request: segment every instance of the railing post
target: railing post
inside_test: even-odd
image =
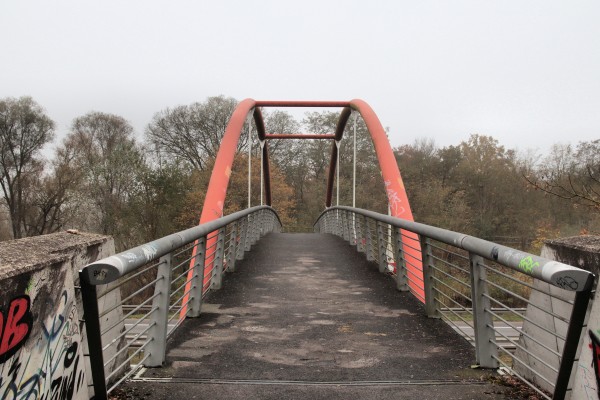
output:
[[[231,225],[230,237],[229,244],[229,248],[227,254],[227,272],[235,272],[235,265],[237,253],[237,239],[238,221],[234,221]]]
[[[153,326],[148,330],[148,353],[150,354],[144,364],[145,367],[155,367],[162,366],[165,360],[166,348],[166,342],[168,327],[168,317],[172,271],[171,266],[171,253],[159,258],[159,263],[157,273],[157,281],[155,285],[154,295],[156,296],[153,300],[152,307],[157,310],[154,312],[150,322]]]
[[[366,257],[368,261],[374,261],[373,250],[373,244],[372,235],[369,222],[369,218],[365,217],[365,227],[364,225],[365,231],[364,230],[365,236]]]
[[[196,247],[196,254],[194,260],[194,271],[191,283],[191,305],[188,310],[188,317],[195,318],[200,316],[201,312],[203,289],[204,285],[203,281],[204,281],[206,246],[206,238],[202,237],[197,240]]]
[[[350,238],[349,221],[348,213],[345,209],[342,213],[342,221],[343,233],[343,237],[345,241],[350,242]]]
[[[236,259],[241,261],[244,257],[245,250],[246,246],[246,238],[248,222],[247,221],[247,217],[243,217],[243,218],[239,220],[241,224],[239,231],[239,242],[237,246],[237,250]],[[237,237],[236,240],[238,240]]]
[[[223,272],[224,246],[225,228],[220,228],[218,232],[217,241],[215,252],[215,257],[213,263],[212,275],[211,284],[211,289],[217,290],[222,288]]]
[[[259,213],[256,213],[252,214],[252,219],[251,240],[251,244],[252,246],[256,244],[260,235],[260,217]]]
[[[586,315],[588,310],[588,306],[592,290],[588,290],[576,292],[574,302],[571,313],[570,322],[567,332],[566,339],[563,348],[563,356],[561,360],[553,396],[553,400],[564,400],[568,388],[570,379],[572,375],[572,370],[580,340],[581,333],[585,320]],[[600,372],[596,371],[597,375]]]
[[[395,247],[396,251],[395,255],[396,269],[396,279],[397,289],[400,291],[409,291],[408,280],[406,269],[406,263],[404,254],[403,249],[402,233],[400,228],[394,228],[393,232],[394,232]]]
[[[339,236],[339,211],[337,208],[335,211],[334,209],[334,214],[333,218],[334,218],[332,226],[332,233],[335,235]]]
[[[79,272],[81,290],[88,347],[89,358],[94,390],[94,399],[99,400],[106,400],[108,395],[104,367],[101,334],[97,294],[96,286],[87,283],[86,278],[81,270]]]
[[[353,246],[357,246],[358,240],[357,241],[356,222],[356,215],[353,211],[350,214],[350,219],[349,223],[350,227],[350,238],[351,236],[350,244]]]
[[[332,228],[333,223],[332,221],[333,217],[333,213],[332,211],[328,211],[326,215],[325,229],[324,233],[332,234],[333,233],[333,226]]]
[[[384,273],[387,268],[387,242],[384,236],[387,236],[387,229],[384,229],[384,225],[381,221],[376,221],[377,231],[378,254],[379,256],[379,272]]]
[[[432,255],[432,250],[429,238],[420,235],[421,250],[422,252],[422,260],[423,276],[425,303],[426,315],[431,318],[440,318],[439,311],[436,306],[436,299],[434,287],[434,272],[433,267],[434,267]]]
[[[480,366],[486,368],[498,368],[498,363],[495,358],[497,355],[497,347],[491,342],[495,340],[495,333],[493,327],[493,320],[491,315],[488,311],[490,308],[487,285],[485,281],[486,277],[486,272],[483,266],[483,257],[470,253],[469,254],[471,274],[471,290],[476,356],[476,363]]]
[[[362,215],[359,215],[357,221],[357,249],[359,252],[366,253],[366,249],[365,242],[362,240],[365,239],[365,229],[364,229],[366,221],[366,217]]]
[[[264,222],[263,209],[262,209],[258,211],[258,224],[257,237],[257,241],[263,236]]]
[[[247,217],[244,235],[244,251],[247,251],[246,252],[251,250],[252,242],[252,233],[253,215],[249,214]]]

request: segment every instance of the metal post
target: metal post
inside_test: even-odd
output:
[[[258,238],[260,234],[260,215],[257,213],[255,213],[251,215],[252,219],[251,230],[251,245],[255,245],[258,240]]]
[[[244,235],[244,249],[245,251],[249,251],[251,250],[252,242],[252,228],[254,215],[250,214],[247,217],[247,218]]]
[[[234,221],[231,225],[230,237],[229,244],[229,249],[227,255],[227,272],[235,272],[235,265],[237,253],[237,239],[238,221]]]
[[[244,254],[246,250],[246,238],[248,227],[248,220],[247,222],[248,217],[247,216],[240,219],[241,223],[241,225],[239,235],[239,243],[237,247],[237,253],[236,258],[237,260],[241,260],[244,258]]]
[[[351,214],[351,224],[350,228],[351,244],[353,246],[357,246],[358,242],[356,226],[356,215],[353,211]]]
[[[336,180],[337,187],[336,188],[336,193],[337,197],[336,201],[336,205],[339,206],[340,200],[340,192],[339,194],[340,188],[340,178],[339,180],[340,174],[340,145],[341,141],[340,141],[335,140],[335,144],[337,148],[336,171],[337,175]]]
[[[358,215],[357,234],[357,249],[359,252],[366,253],[366,249],[365,242],[363,241],[365,238],[365,229],[366,217],[362,215]]]
[[[166,348],[166,342],[168,326],[168,317],[172,271],[171,266],[171,253],[159,258],[159,264],[157,274],[157,280],[155,287],[152,308],[157,310],[152,314],[151,321],[152,326],[147,333],[149,338],[148,349],[149,356],[143,365],[146,367],[157,367],[162,366],[165,360]]]
[[[424,287],[425,303],[426,315],[431,318],[440,318],[439,311],[436,306],[436,299],[434,287],[435,286],[434,279],[434,272],[433,267],[434,267],[432,255],[432,250],[429,238],[420,235],[422,257],[423,279]]]
[[[98,400],[106,400],[108,396],[104,367],[101,334],[97,294],[96,286],[87,283],[85,276],[80,269],[79,273],[84,314],[86,333],[88,341],[88,351],[94,390],[94,398]]]
[[[343,236],[344,240],[350,242],[350,235],[349,222],[348,211],[344,210],[342,214],[342,218]]]
[[[364,229],[365,237],[366,257],[368,261],[374,261],[373,250],[372,245],[373,247],[372,234],[369,225],[369,218],[365,217],[364,222],[365,222]]]
[[[247,207],[250,208],[251,206],[251,168],[252,170],[251,162],[252,140],[251,134],[252,130],[252,126],[250,122],[248,121],[249,126],[248,135],[248,189],[247,187],[248,195],[248,202]]]
[[[196,245],[196,254],[194,260],[194,271],[191,283],[192,287],[191,292],[191,305],[188,311],[187,317],[195,318],[200,316],[201,312],[203,289],[204,284],[203,281],[204,280],[206,247],[206,237],[202,237],[197,240]]]
[[[263,203],[264,182],[263,169],[263,160],[264,156],[263,152],[265,144],[265,140],[261,140],[260,143],[260,204],[262,207]]]
[[[404,254],[403,249],[402,233],[400,228],[394,228],[393,233],[394,231],[396,250],[395,256],[396,268],[396,277],[397,289],[400,291],[409,291],[408,280],[406,266],[406,262]]]
[[[569,325],[567,332],[566,339],[563,348],[563,356],[560,364],[553,397],[554,400],[563,400],[567,392],[577,351],[579,344],[582,329],[584,324],[589,302],[591,295],[591,290],[587,290],[576,292]]]
[[[387,229],[384,229],[382,221],[377,221],[377,238],[379,261],[379,272],[384,273],[387,268],[387,242],[384,237],[387,237]]]
[[[357,119],[357,115],[358,115],[356,111],[352,111],[353,115],[354,113],[353,142],[353,188],[352,207],[355,208],[356,206],[356,175],[357,155],[357,148],[356,135]]]
[[[498,361],[493,357],[497,357],[497,347],[492,343],[495,339],[492,316],[488,311],[490,308],[487,285],[485,281],[486,277],[486,272],[483,266],[483,257],[469,253],[471,276],[471,290],[476,356],[476,363],[480,366],[486,368],[498,368]]]
[[[265,235],[266,231],[266,225],[265,218],[264,209],[262,209],[258,211],[259,217],[259,228],[257,238],[258,239]]]
[[[213,264],[211,284],[211,289],[217,290],[222,288],[223,272],[224,250],[224,245],[225,229],[221,227],[218,232],[217,241],[214,259]]]

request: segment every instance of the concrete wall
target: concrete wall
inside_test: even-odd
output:
[[[546,346],[562,354],[564,341],[557,339],[552,335],[544,331],[540,326],[553,332],[566,336],[568,325],[558,318],[553,317],[539,309],[550,311],[568,320],[571,314],[571,306],[560,299],[573,300],[574,294],[536,280],[533,285],[539,289],[551,293],[553,297],[548,296],[539,292],[533,291],[530,297],[531,304],[527,307],[526,314],[535,324],[525,321],[523,325],[523,331],[539,340]],[[571,381],[572,392],[568,393],[571,399],[598,399],[598,382],[596,378],[598,373],[592,362],[592,350],[589,332],[597,332],[600,337],[600,302],[597,295],[592,301],[588,327],[584,327],[579,352],[580,360],[574,369]],[[579,236],[548,241],[542,249],[541,256],[591,271],[598,277],[600,270],[600,236]],[[560,362],[559,358],[550,354],[538,344],[522,335],[518,343],[540,358],[546,363],[558,369]],[[535,357],[529,356],[524,351],[516,350],[515,355],[554,382],[557,374]],[[515,370],[547,391],[552,392],[552,386],[515,362]]]
[[[114,253],[114,244],[110,237],[92,234],[62,232],[54,234],[0,243],[0,399],[26,398],[37,399],[86,399],[90,397],[88,386],[91,376],[86,370],[87,344],[83,333],[82,310],[79,293],[77,271],[86,264]]]

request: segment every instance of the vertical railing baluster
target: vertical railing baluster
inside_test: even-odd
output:
[[[238,221],[234,221],[231,225],[230,237],[229,242],[229,248],[227,254],[227,272],[235,272],[235,268],[237,251],[237,239]]]
[[[379,266],[379,272],[384,273],[387,268],[387,243],[386,239],[387,235],[387,229],[384,229],[384,223],[379,221],[376,222],[377,230],[377,242],[378,246]]]
[[[103,348],[101,336],[101,332],[97,293],[97,287],[88,283],[86,275],[80,269],[79,274],[86,332],[90,365],[95,396],[94,399],[101,400],[106,400],[108,396],[104,367]]]
[[[348,228],[348,223],[347,225],[348,219],[347,212],[346,210],[342,210],[341,216],[342,230],[342,236],[345,241],[349,241]]]
[[[374,261],[373,250],[373,245],[372,234],[369,224],[370,226],[370,220],[369,218],[365,218],[365,237],[366,243],[365,241],[366,251],[366,257],[368,261]]]
[[[218,233],[212,272],[211,289],[217,290],[222,288],[223,274],[224,249],[225,227],[219,229]]]
[[[570,323],[567,331],[566,338],[563,348],[563,356],[561,360],[554,390],[553,399],[558,400],[563,400],[569,388],[569,382],[572,377],[572,371],[580,342],[581,334],[585,321],[591,294],[591,287],[579,292],[576,292],[573,306],[571,312]],[[597,369],[596,374],[600,373]]]
[[[432,255],[432,250],[430,242],[430,239],[420,235],[421,250],[422,254],[423,282],[424,286],[425,302],[426,316],[433,318],[440,318],[440,314],[436,302],[434,274],[434,267]]]
[[[395,245],[396,278],[397,289],[400,291],[407,291],[409,290],[405,256],[404,254],[403,247],[402,232],[400,228],[395,228],[393,229]]]
[[[357,250],[360,252],[365,253],[366,251],[364,237],[365,239],[365,232],[364,228],[365,224],[365,219],[366,217],[362,215],[358,215],[358,217],[356,221],[357,223]]]
[[[152,308],[156,310],[152,315],[150,319],[151,327],[148,332],[148,350],[149,356],[144,363],[144,367],[155,367],[162,366],[165,360],[168,325],[171,286],[172,272],[171,263],[173,254],[169,253],[159,259],[159,263],[157,273],[157,280],[155,287]]]
[[[252,231],[253,217],[250,213],[247,217],[244,236],[244,249],[246,252],[251,250],[252,242]]]
[[[237,251],[236,258],[237,260],[241,260],[244,258],[244,254],[246,250],[246,240],[247,226],[248,224],[247,220],[247,216],[240,219],[239,222],[241,225],[239,231],[239,239],[235,239],[240,241],[239,242],[237,246]]]
[[[474,330],[476,354],[476,363],[482,367],[487,368],[498,368],[498,363],[495,357],[497,357],[497,347],[491,342],[495,340],[495,333],[493,327],[493,320],[492,315],[486,310],[490,310],[490,301],[488,297],[488,290],[486,282],[486,271],[483,265],[483,257],[469,253],[471,277],[471,293],[473,313]]]
[[[204,281],[206,246],[206,237],[202,237],[197,240],[196,247],[196,253],[194,259],[193,274],[191,282],[191,305],[188,309],[187,317],[195,318],[200,316],[201,312]]]

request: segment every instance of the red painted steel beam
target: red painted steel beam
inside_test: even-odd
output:
[[[263,168],[263,173],[265,192],[265,203],[271,207],[272,203],[270,179],[270,167],[268,155],[268,147],[267,142],[265,142],[262,150],[263,154],[262,164]],[[259,140],[264,141],[266,138],[266,131],[262,114],[261,109],[255,106],[253,115],[257,129],[257,133]]]
[[[345,107],[349,106],[349,102],[345,101],[256,101],[255,103],[256,107]]]
[[[253,115],[257,128],[257,133],[260,140],[265,140],[267,136],[265,131],[263,119],[259,107],[343,107],[334,138],[340,140],[352,109],[360,113],[367,126],[372,138],[380,165],[392,216],[413,220],[412,214],[398,167],[386,134],[377,116],[366,102],[357,99],[349,102],[341,101],[256,101],[252,99],[246,99],[238,104],[231,117],[222,140],[209,183],[200,219],[201,224],[213,220],[222,216],[225,199],[236,149],[246,119],[249,112],[254,110]],[[267,200],[267,204],[271,204],[270,177],[268,166],[268,150],[266,145],[263,149],[264,162],[263,167]],[[332,161],[328,185],[327,206],[331,204],[332,191],[336,164]],[[404,246],[404,252],[414,256],[421,252],[418,239],[414,237],[410,247]],[[334,142],[331,161],[337,158],[337,148]],[[184,318],[188,307],[183,307],[180,314],[180,318]],[[415,273],[422,277],[422,269],[419,264]],[[182,304],[187,304],[187,294]],[[189,283],[186,287],[186,292],[190,291]]]
[[[351,108],[358,111],[362,117],[371,136],[379,162],[388,199],[390,210],[392,216],[412,221],[414,220],[403,181],[391,146],[386,133],[377,116],[371,107],[365,102],[359,99],[355,99],[349,102]],[[419,239],[417,235],[411,232],[403,231],[407,239],[407,243],[403,247],[403,251],[408,254],[413,258],[413,265],[407,265],[410,274],[423,278],[421,261],[421,248]],[[409,281],[409,286],[424,299],[425,298],[423,289],[414,283]]]
[[[335,134],[267,134],[265,139],[335,139]]]
[[[333,143],[330,161],[326,197],[326,207],[330,207],[332,203],[333,187],[335,179],[335,174],[337,165],[338,149],[335,142]],[[344,130],[352,111],[350,107],[346,106],[342,111],[338,119],[335,132],[334,137],[336,141],[340,141],[342,139]]]

